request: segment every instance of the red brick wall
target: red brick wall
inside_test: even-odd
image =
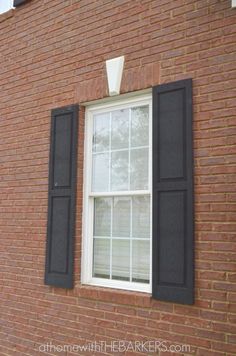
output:
[[[81,344],[97,341],[124,340],[166,340],[173,344],[189,344],[193,354],[207,356],[236,355],[236,248],[234,243],[236,235],[236,121],[235,117],[236,93],[236,9],[231,9],[231,0],[80,0],[33,0],[13,11],[0,17],[0,324],[0,355],[39,355],[38,346],[51,341],[54,345]],[[196,256],[196,302],[193,307],[155,301],[145,294],[81,286],[80,281],[82,201],[83,153],[83,116],[80,117],[75,275],[76,285],[72,291],[45,286],[43,282],[44,275],[47,205],[50,112],[52,108],[105,97],[107,93],[104,60],[125,54],[125,66],[122,88],[123,93],[178,79],[192,77],[194,88],[194,121]]]

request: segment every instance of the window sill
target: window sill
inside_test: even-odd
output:
[[[121,304],[136,306],[143,307],[151,307],[151,294],[145,292],[131,291],[118,289],[107,287],[96,286],[86,285],[77,285],[75,288],[76,296],[103,302],[107,302]]]
[[[68,291],[68,295],[75,297],[82,298],[95,301],[99,303],[106,303],[109,309],[109,304],[115,304],[124,305],[132,307],[145,308],[153,308],[157,309],[161,311],[172,312],[173,310],[173,303],[169,303],[153,299],[151,294],[141,292],[124,290],[86,285],[77,284],[73,290]],[[148,310],[143,312],[148,313]]]
[[[14,16],[14,9],[12,9],[8,10],[8,11],[1,14],[0,15],[0,23],[3,22],[8,19]]]

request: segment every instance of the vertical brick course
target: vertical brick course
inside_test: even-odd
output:
[[[131,0],[83,0],[47,1],[31,0],[27,4],[0,16],[0,323],[0,355],[39,355],[39,345],[50,342],[56,345],[73,344],[84,344],[95,341],[128,340],[166,340],[172,344],[190,344],[192,354],[208,356],[235,355],[236,331],[236,195],[235,191],[236,181],[236,10],[231,8],[231,0]],[[104,98],[108,95],[104,60],[125,54],[125,66],[121,89],[122,93],[148,88],[157,84],[192,77],[194,88],[194,142],[195,190],[196,302],[194,306],[184,306],[152,300],[147,294],[84,286],[80,285],[84,128],[84,111],[82,107],[79,125],[79,138],[75,270],[75,289],[63,290],[43,285],[44,274],[47,207],[50,112],[52,108]],[[79,355],[87,354],[80,350]],[[166,355],[175,353],[160,352]]]

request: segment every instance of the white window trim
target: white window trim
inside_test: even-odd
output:
[[[150,195],[150,233],[152,237],[152,97],[151,94],[140,95],[133,97],[125,98],[122,100],[118,97],[113,100],[112,102],[91,104],[86,106],[85,117],[85,128],[84,151],[84,174],[83,197],[82,239],[81,279],[82,284],[120,289],[134,291],[152,293],[152,238],[150,240],[150,280],[149,284],[130,282],[126,281],[112,280],[92,277],[93,249],[93,217],[94,213],[93,208],[93,200],[91,199],[97,196],[101,196],[101,192],[97,193],[91,192],[92,165],[92,119],[94,113],[104,112],[112,110],[125,108],[129,106],[149,105],[149,135],[150,139],[149,150],[149,190],[141,191],[132,191],[112,192],[102,193],[102,196],[111,196],[118,195],[122,196],[135,194],[136,195]]]

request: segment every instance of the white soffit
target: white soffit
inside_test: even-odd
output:
[[[232,7],[236,7],[236,0],[232,0]]]
[[[120,91],[121,81],[123,72],[124,64],[124,55],[120,57],[114,58],[106,61],[106,68],[108,83],[109,91],[109,95],[111,96],[115,95],[119,95]]]

